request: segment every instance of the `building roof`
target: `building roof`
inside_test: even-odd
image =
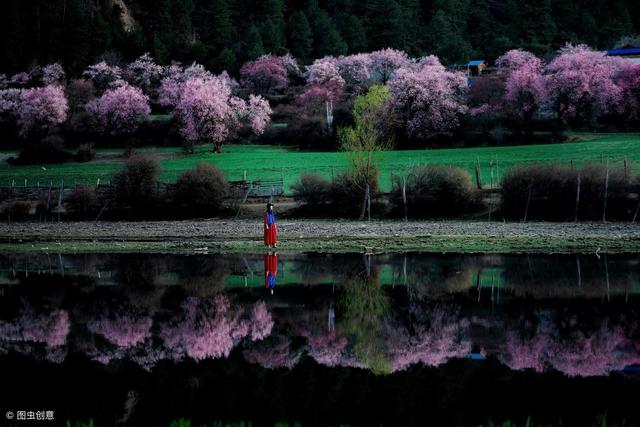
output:
[[[607,51],[607,55],[612,56],[636,55],[640,55],[640,47],[624,47],[626,48],[622,48],[612,49]]]
[[[482,64],[484,64],[485,61],[483,60],[472,60],[466,65],[469,66],[478,66]]]

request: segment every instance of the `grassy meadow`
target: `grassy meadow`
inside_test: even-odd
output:
[[[586,162],[599,162],[609,160],[611,164],[620,164],[626,159],[634,170],[640,171],[640,133],[591,134],[580,133],[572,135],[574,142],[550,144],[492,147],[415,150],[400,150],[381,153],[381,170],[380,183],[384,191],[391,188],[391,173],[402,174],[416,164],[429,163],[451,165],[465,168],[474,176],[476,162],[480,162],[482,182],[486,186],[495,185],[508,169],[515,165],[542,162],[574,163],[580,165]],[[249,180],[284,178],[285,185],[288,189],[303,172],[314,172],[328,178],[345,170],[348,164],[348,154],[341,152],[318,152],[302,151],[289,147],[245,145],[225,145],[222,154],[213,154],[209,145],[197,147],[193,154],[185,154],[181,147],[143,148],[138,151],[157,153],[161,159],[163,170],[161,181],[174,182],[183,171],[192,168],[199,162],[214,164],[221,168],[228,180],[241,180],[245,173]],[[17,153],[0,153],[0,186],[15,185],[41,185],[46,185],[50,182],[57,186],[63,179],[66,186],[81,183],[95,184],[99,178],[101,183],[108,183],[113,173],[123,164],[122,149],[99,149],[93,162],[27,166],[10,166],[5,159]]]

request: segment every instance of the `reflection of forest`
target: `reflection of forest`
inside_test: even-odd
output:
[[[602,375],[640,362],[640,310],[633,305],[638,287],[638,256],[593,257],[583,256],[441,256],[410,254],[367,256],[361,255],[280,255],[279,284],[274,296],[265,291],[261,257],[243,256],[97,255],[49,256],[3,256],[0,260],[4,285],[0,303],[0,352],[15,352],[56,362],[64,360],[68,354],[80,353],[103,363],[127,358],[148,369],[163,360],[205,359],[226,357],[236,350],[247,360],[271,368],[294,366],[303,357],[310,357],[322,365],[361,367],[380,373],[399,371],[418,363],[434,367],[480,350],[514,369],[558,370],[570,375]],[[247,277],[253,273],[262,281],[259,287],[230,284],[229,277]]]
[[[348,279],[353,272],[367,268],[376,270],[377,280],[382,286],[404,286],[417,295],[436,297],[458,293],[467,293],[480,300],[527,296],[538,298],[575,298],[579,297],[598,298],[628,297],[640,293],[640,256],[636,254],[608,255],[480,255],[407,253],[370,256],[359,254],[280,254],[278,258],[278,286],[307,285],[336,285]],[[238,255],[102,254],[2,254],[0,258],[0,286],[34,283],[40,281],[82,284],[88,286],[148,285],[186,287],[196,294],[215,293],[218,288],[264,287],[263,255]]]

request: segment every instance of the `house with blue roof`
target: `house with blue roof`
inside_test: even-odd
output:
[[[640,46],[626,46],[624,47],[616,48],[606,51],[606,54],[609,56],[618,57],[626,60],[631,62],[631,63],[640,65]]]

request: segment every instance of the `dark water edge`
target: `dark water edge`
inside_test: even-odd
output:
[[[640,362],[640,255],[439,255],[415,253],[369,256],[359,254],[245,255],[77,254],[0,254],[0,425],[23,425],[31,421],[5,422],[5,411],[54,410],[56,420],[42,425],[64,425],[64,420],[93,420],[96,425],[167,426],[178,418],[191,419],[192,425],[241,422],[269,426],[281,423],[308,425],[401,425],[472,426],[509,420],[523,426],[529,416],[535,424],[592,426],[599,416],[606,416],[607,425],[640,425],[640,415],[636,409],[640,388],[640,374],[634,371]]]
[[[52,408],[60,419],[85,420],[91,418],[99,425],[115,425],[124,412],[126,399],[134,394],[138,401],[126,425],[147,426],[168,426],[172,420],[182,417],[191,419],[194,425],[211,424],[215,420],[228,422],[251,421],[253,425],[273,426],[277,422],[299,422],[303,425],[415,425],[468,426],[484,424],[489,420],[510,420],[522,426],[529,415],[539,424],[591,426],[598,416],[606,414],[610,425],[638,425],[637,400],[640,380],[620,373],[609,377],[570,378],[558,373],[540,374],[512,371],[496,362],[478,363],[463,360],[451,361],[437,368],[413,366],[404,371],[380,377],[361,369],[324,367],[309,359],[304,359],[292,369],[267,369],[248,363],[237,353],[228,359],[199,362],[161,363],[149,373],[127,362],[108,368],[82,358],[72,358],[59,365],[40,363],[13,356],[0,358],[0,373],[5,380],[0,394],[3,408]]]

